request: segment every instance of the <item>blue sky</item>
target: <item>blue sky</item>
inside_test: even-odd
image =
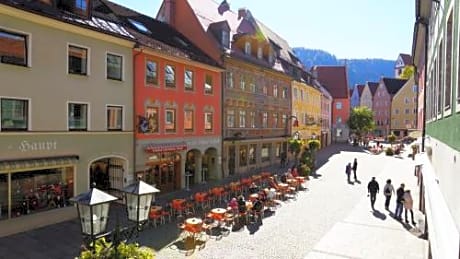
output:
[[[282,1],[268,0],[227,0],[232,10],[236,11],[242,7],[248,8],[255,17],[288,41],[291,47],[302,47],[325,50],[335,55],[339,58],[380,58],[395,60],[399,53],[411,53],[413,27],[415,20],[415,0],[409,0],[286,0]],[[162,2],[161,0],[111,0],[142,13],[155,17]]]

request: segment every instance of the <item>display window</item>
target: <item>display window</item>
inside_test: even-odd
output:
[[[0,219],[8,218],[8,208],[11,208],[11,217],[17,217],[53,209],[64,207],[69,205],[69,199],[74,196],[73,186],[74,178],[74,167],[64,167],[62,168],[57,168],[36,170],[10,173],[10,196],[8,196],[8,174],[0,174],[0,209],[1,207]]]

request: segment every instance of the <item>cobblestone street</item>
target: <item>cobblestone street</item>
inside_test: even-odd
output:
[[[355,258],[425,258],[427,249],[427,242],[417,237],[420,233],[404,225],[390,217],[388,212],[384,210],[383,197],[381,193],[377,196],[376,209],[378,213],[372,213],[367,192],[367,184],[372,176],[376,176],[382,190],[386,178],[392,178],[395,188],[402,182],[406,183],[406,187],[412,190],[415,204],[417,204],[418,192],[416,188],[416,180],[413,176],[413,162],[406,158],[387,157],[383,155],[377,156],[362,152],[344,151],[346,152],[332,152],[332,155],[318,171],[318,177],[311,180],[308,184],[309,191],[299,193],[297,200],[291,200],[282,204],[275,214],[265,219],[263,225],[256,229],[246,229],[234,232],[220,240],[209,240],[204,249],[194,252],[193,258]],[[358,178],[362,183],[347,184],[344,170],[346,162],[351,162],[354,158],[358,159]],[[168,246],[158,251],[158,258],[178,258],[179,252]],[[330,154],[321,154],[323,159],[327,159]],[[390,206],[390,210],[394,210],[394,199]],[[422,217],[416,212],[417,218]]]

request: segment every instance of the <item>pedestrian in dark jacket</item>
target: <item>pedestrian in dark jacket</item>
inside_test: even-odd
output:
[[[346,167],[345,174],[346,172],[348,182],[350,182],[351,167],[351,163],[348,163],[346,166]]]
[[[377,181],[376,182],[375,177],[372,177],[372,179],[368,184],[368,195],[370,196],[371,206],[374,211],[374,206],[376,199],[376,195],[379,191],[379,185]]]
[[[355,158],[353,164],[352,168],[354,175],[354,180],[357,181],[357,177],[356,173],[358,164],[357,162],[357,158]]]
[[[396,198],[396,207],[394,215],[395,213],[395,218],[399,220],[402,220],[403,205],[404,199],[404,187],[405,187],[404,183],[402,183],[396,192],[397,197]]]

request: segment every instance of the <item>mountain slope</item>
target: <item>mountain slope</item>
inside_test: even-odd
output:
[[[380,77],[384,76],[387,77],[394,77],[394,67],[395,61],[391,60],[377,59],[337,59],[336,56],[327,52],[322,50],[301,48],[293,48],[294,51],[303,64],[309,69],[315,65],[347,65],[349,88],[353,88],[356,84],[363,84],[367,81],[379,81]]]

